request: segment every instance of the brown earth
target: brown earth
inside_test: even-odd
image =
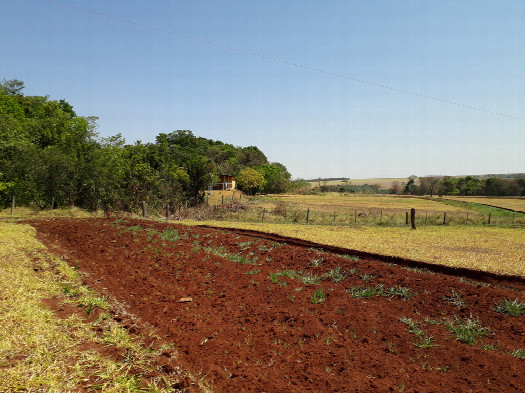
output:
[[[216,392],[525,392],[525,361],[508,353],[525,347],[525,315],[515,317],[496,312],[494,307],[505,299],[525,301],[524,291],[422,270],[415,271],[369,256],[362,256],[359,260],[297,244],[293,245],[223,230],[128,219],[54,219],[30,222],[38,230],[38,238],[86,274],[86,283],[125,307],[135,318],[136,326],[152,324],[163,339],[174,344],[181,366],[204,378]],[[471,345],[456,340],[446,326],[455,319],[479,321],[486,334]],[[372,297],[350,297],[363,287],[380,291]],[[398,287],[408,288],[413,296],[404,296]]]

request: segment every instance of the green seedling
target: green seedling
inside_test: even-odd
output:
[[[317,304],[322,303],[326,300],[326,295],[323,291],[322,289],[317,289],[311,297],[311,301],[313,304]]]
[[[300,281],[304,283],[305,284],[318,285],[320,281],[320,277],[311,273],[308,273],[304,274],[299,277]]]
[[[525,359],[525,349],[516,349],[518,350],[511,351],[508,353],[515,357],[522,359]]]
[[[378,288],[358,286],[359,287],[353,287],[347,290],[347,292],[351,298],[365,298],[372,297],[380,293],[382,289],[382,287]]]
[[[363,274],[360,276],[361,280],[365,281],[367,283],[373,280],[374,278],[375,280],[375,276],[373,275],[365,274]]]
[[[344,254],[345,255],[340,255],[340,257],[344,258],[350,261],[358,261],[360,258],[356,256],[352,255],[348,255]]]
[[[501,313],[507,314],[511,316],[516,316],[525,315],[525,303],[520,302],[516,299],[512,301],[505,299],[501,303],[496,305],[494,309],[496,312]]]
[[[180,240],[181,238],[179,235],[178,230],[174,229],[166,229],[159,235],[161,239],[165,241],[169,241],[174,242]]]
[[[413,343],[416,347],[424,349],[429,348],[437,347],[438,346],[435,342],[436,340],[431,336],[427,336],[426,332],[420,327],[420,323],[411,319],[412,318],[403,317],[399,320],[408,326],[408,331],[413,334],[417,337],[417,341]]]
[[[122,232],[133,232],[133,233],[137,232],[142,231],[142,227],[140,225],[137,225],[129,227]]]
[[[461,308],[466,306],[465,302],[459,293],[458,293],[453,289],[452,288],[451,295],[447,296],[444,297],[445,300],[452,304],[457,306],[457,308]]]
[[[471,345],[476,344],[479,338],[489,335],[490,329],[483,327],[478,319],[475,319],[471,316],[470,318],[462,319],[455,317],[454,320],[449,320],[446,324],[447,329],[452,333],[455,339],[466,344]]]
[[[327,273],[323,274],[322,279],[330,279],[335,282],[339,282],[345,279],[346,275],[340,266],[337,267],[328,271]]]
[[[397,296],[402,298],[405,299],[409,299],[416,295],[416,293],[411,291],[409,288],[405,287],[398,286],[396,287],[392,287],[387,289],[383,291],[384,296],[391,297]]]
[[[270,281],[275,284],[277,284],[279,281],[279,275],[280,274],[276,273],[273,272],[269,274]]]

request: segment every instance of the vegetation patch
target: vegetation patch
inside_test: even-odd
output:
[[[408,228],[374,227],[330,227],[319,225],[302,225],[235,222],[207,221],[206,225],[218,227],[222,226],[260,231],[307,240],[312,242],[383,255],[398,257],[454,267],[460,267],[502,274],[516,275],[525,277],[525,260],[523,256],[523,229],[486,227],[450,226],[418,227],[415,231]],[[185,221],[184,224],[199,225],[200,222]]]
[[[364,298],[376,296],[392,297],[396,296],[405,299],[409,299],[416,295],[416,294],[408,288],[400,286],[396,286],[388,288],[385,288],[383,284],[381,284],[375,287],[368,286],[361,286],[353,287],[347,290],[348,295],[353,298]]]
[[[512,316],[516,316],[525,315],[525,303],[521,302],[517,299],[513,300],[513,301],[506,299],[500,303],[495,306],[494,310],[499,313],[503,313]]]
[[[4,332],[0,346],[0,391],[6,392],[25,391],[90,391],[95,390],[137,392],[141,391],[172,392],[182,386],[181,381],[186,377],[178,372],[170,375],[159,372],[157,360],[162,352],[151,348],[138,338],[128,334],[127,330],[111,319],[107,313],[102,312],[88,322],[84,319],[96,310],[105,310],[109,307],[106,300],[81,284],[79,272],[68,265],[64,261],[45,252],[41,244],[34,239],[34,229],[26,225],[0,223],[0,273],[2,277],[0,303],[0,331]],[[64,305],[79,306],[78,311],[63,319],[58,319],[55,314],[44,306],[42,299],[61,298]],[[125,356],[108,355],[96,348],[114,348],[114,353],[122,352]],[[158,375],[154,379],[145,375]]]
[[[400,321],[404,323],[408,326],[408,331],[416,336],[417,341],[413,343],[416,347],[425,349],[426,348],[430,348],[437,347],[436,341],[432,336],[428,336],[424,330],[420,327],[420,323],[410,318],[405,317],[401,317]]]
[[[490,333],[490,329],[483,327],[481,323],[478,319],[471,317],[462,319],[457,317],[453,319],[446,322],[445,325],[450,332],[451,332],[455,339],[466,344],[471,345],[476,344],[478,340],[486,336]]]

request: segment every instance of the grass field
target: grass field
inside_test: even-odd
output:
[[[444,226],[423,227],[414,231],[407,228],[377,227],[351,227],[308,225],[252,223],[240,222],[206,221],[204,224],[220,227],[229,227],[255,230],[308,240],[313,242],[384,255],[400,257],[455,267],[461,267],[501,274],[517,275],[525,277],[525,231],[521,229],[499,228],[488,227]],[[196,221],[182,221],[195,226],[204,223]]]
[[[239,198],[239,192],[233,198],[235,204],[231,205],[232,195],[215,195],[210,197],[209,204],[219,206],[217,210],[207,218],[252,222],[261,221],[264,212],[264,221],[270,223],[303,223],[307,221],[311,224],[327,225],[406,226],[406,215],[413,207],[416,211],[416,225],[476,225],[521,226],[525,225],[525,213],[513,213],[505,210],[476,203],[440,198],[388,195],[360,195],[333,193],[325,193],[317,195],[274,195]]]
[[[272,195],[272,199],[295,205],[304,208],[310,208],[311,210],[327,212],[350,210],[369,211],[373,210],[380,211],[405,211],[411,208],[431,212],[451,212],[462,211],[463,209],[453,206],[448,206],[435,201],[419,198],[390,195],[392,196],[360,195],[347,195],[336,193],[327,193],[322,195]],[[261,202],[264,203],[264,198],[260,198]]]
[[[454,197],[446,196],[446,199],[456,200],[469,203],[474,203],[483,204],[487,205],[500,207],[517,211],[525,212],[525,197],[518,198],[506,197],[499,198],[493,197],[494,198],[482,197]]]
[[[155,359],[157,351],[145,346],[139,338],[130,336],[103,311],[95,321],[87,322],[84,318],[88,310],[109,308],[108,303],[98,295],[82,285],[78,273],[59,258],[49,255],[36,239],[34,229],[28,225],[0,222],[0,332],[0,392],[69,392],[78,391],[131,392],[145,391],[156,392],[172,392],[171,381],[163,377],[144,380],[142,376],[156,370]],[[64,319],[59,319],[43,304],[42,299],[58,298],[79,311]],[[123,353],[124,356],[115,357],[115,353]]]

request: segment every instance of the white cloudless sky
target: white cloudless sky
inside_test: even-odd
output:
[[[525,0],[505,1],[329,0],[125,0],[0,0],[0,79],[23,79],[27,95],[49,95],[51,99],[66,99],[80,116],[98,116],[101,137],[121,133],[128,143],[154,141],[157,134],[181,129],[190,130],[196,135],[240,146],[257,145],[271,161],[282,162],[295,178],[340,177],[356,178],[525,172]]]

